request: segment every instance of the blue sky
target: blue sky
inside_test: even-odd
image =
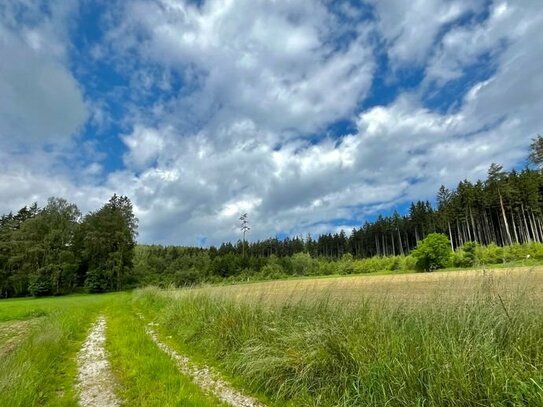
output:
[[[461,0],[369,0],[365,1],[163,0],[103,1],[80,0],[6,0],[0,6],[0,208],[1,214],[37,200],[42,205],[49,196],[62,196],[78,204],[83,212],[99,208],[114,192],[131,197],[139,220],[141,243],[212,244],[239,238],[237,217],[247,211],[252,225],[250,239],[351,229],[378,214],[404,209],[412,199],[432,200],[441,183],[452,187],[461,180],[482,178],[491,162],[499,162],[508,168],[523,165],[530,140],[541,132],[543,81],[543,13],[540,0],[511,1]]]

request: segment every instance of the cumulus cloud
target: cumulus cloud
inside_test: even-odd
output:
[[[418,0],[414,1],[392,0],[372,0],[371,2],[374,6],[380,33],[388,45],[387,52],[393,63],[401,66],[408,63],[423,64],[433,48],[437,36],[444,27],[455,22],[470,13],[475,13],[482,10],[485,1],[479,0]]]
[[[372,49],[368,42],[369,24],[350,27],[353,37],[339,48],[334,40],[345,31],[340,22],[320,3],[311,1],[290,2],[286,1],[273,2],[245,0],[241,1],[209,0],[199,7],[189,2],[161,0],[130,2],[122,14],[127,16],[109,36],[115,49],[134,51],[147,60],[166,65],[180,72],[185,81],[192,81],[193,91],[188,95],[181,95],[170,107],[177,114],[186,112],[207,122],[212,115],[218,123],[235,118],[249,118],[261,126],[278,132],[291,129],[298,132],[315,131],[334,120],[350,115],[369,89],[374,69]]]
[[[52,4],[50,17],[38,23],[34,21],[39,4],[9,2],[0,15],[0,52],[3,62],[0,67],[0,142],[3,148],[20,144],[33,144],[62,143],[67,141],[85,121],[86,111],[81,91],[78,84],[66,66],[65,52],[60,33],[54,26],[56,19],[63,19],[66,12],[66,5],[57,8]],[[15,16],[20,14],[18,24]]]
[[[70,71],[67,56],[67,19],[75,9],[75,2],[52,1],[45,7],[38,1],[12,1],[3,4],[0,8],[0,96],[0,213],[15,210],[33,201],[42,201],[52,195],[79,196],[70,175],[70,170],[59,165],[68,151],[74,148],[74,138],[84,124],[87,116],[82,90]],[[87,202],[92,202],[97,193],[93,193]],[[89,189],[82,186],[81,191]],[[82,180],[88,178],[82,174]],[[78,149],[84,148],[79,144]]]
[[[62,143],[67,141],[85,121],[86,112],[81,93],[75,80],[66,69],[52,58],[42,55],[16,36],[0,28],[0,54],[5,62],[0,65],[0,93],[2,97],[0,101],[0,140],[5,149],[7,145],[16,145],[20,143]]]

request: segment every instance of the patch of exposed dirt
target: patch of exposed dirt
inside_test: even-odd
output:
[[[105,341],[106,321],[104,317],[99,317],[97,321],[93,326],[90,333],[82,347],[78,355],[78,382],[77,386],[80,396],[79,400],[82,407],[109,407],[120,406],[120,402],[113,391],[114,385],[114,379],[110,367],[105,348]]]
[[[0,323],[0,358],[6,355],[14,350],[31,327],[37,323],[37,319],[31,320],[12,321]]]
[[[155,323],[149,323],[146,327],[146,332],[160,349],[171,357],[175,361],[180,372],[189,377],[205,392],[214,396],[233,407],[266,407],[255,399],[245,395],[235,389],[223,379],[215,372],[207,366],[199,367],[192,363],[188,357],[180,354],[159,339],[158,334],[154,328]],[[142,320],[143,315],[139,315]]]

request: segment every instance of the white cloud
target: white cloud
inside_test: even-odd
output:
[[[426,81],[436,80],[442,85],[450,80],[456,79],[462,76],[465,68],[477,62],[478,58],[488,52],[491,57],[502,51],[506,44],[524,37],[522,24],[517,25],[519,14],[524,11],[514,6],[509,6],[507,2],[497,2],[491,6],[489,18],[481,24],[475,24],[455,28],[446,33],[426,68]]]
[[[277,131],[292,129],[301,132],[314,131],[333,121],[350,115],[369,89],[374,68],[372,50],[368,42],[368,26],[357,27],[357,36],[343,49],[337,50],[333,40],[342,30],[341,24],[319,3],[311,1],[289,2],[244,1],[209,0],[200,8],[185,2],[162,0],[153,2],[130,2],[123,14],[128,16],[109,37],[115,49],[133,49],[142,57],[178,70],[187,79],[196,80],[197,86],[191,95],[179,98],[171,107],[175,112],[208,120],[210,116],[221,123],[225,120],[249,118],[261,127]]]
[[[138,170],[150,165],[161,153],[164,149],[166,143],[164,139],[166,135],[164,134],[161,135],[157,130],[140,126],[136,126],[131,134],[121,137],[129,150],[128,154],[124,158],[125,164],[131,168]]]
[[[0,213],[15,210],[34,201],[43,201],[50,195],[80,196],[70,176],[70,171],[60,165],[62,159],[74,149],[74,138],[86,119],[86,108],[81,89],[68,68],[66,35],[68,18],[74,11],[75,3],[71,1],[50,1],[46,8],[41,2],[12,0],[0,6],[0,116]],[[93,193],[85,202],[92,202],[99,192],[91,187]],[[89,175],[81,174],[81,181],[88,180]],[[88,187],[83,185],[79,191],[89,191]],[[47,15],[42,14],[44,9],[48,10]],[[92,172],[96,175],[96,167]]]
[[[68,141],[85,121],[86,111],[81,92],[76,81],[64,66],[40,46],[30,44],[14,33],[3,27],[0,22],[0,56],[4,62],[0,66],[0,141],[3,146],[31,143],[55,143]]]
[[[476,12],[481,10],[484,2],[480,0],[418,0],[414,1],[394,0],[372,0],[371,3],[375,6],[379,29],[388,46],[388,54],[392,60],[393,64],[403,65],[408,63],[423,64],[431,51],[437,36],[443,27],[456,21],[470,12]]]

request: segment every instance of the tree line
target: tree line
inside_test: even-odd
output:
[[[130,200],[124,196],[113,195],[109,201],[98,210],[83,216],[76,205],[62,198],[50,198],[45,207],[40,208],[35,204],[23,207],[16,213],[5,214],[0,217],[0,296],[5,297],[32,295],[61,295],[84,289],[91,292],[99,292],[119,290],[134,283],[133,272],[134,247],[136,246],[137,223]]]

